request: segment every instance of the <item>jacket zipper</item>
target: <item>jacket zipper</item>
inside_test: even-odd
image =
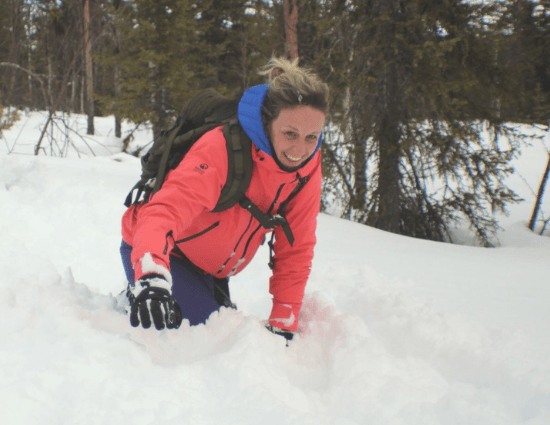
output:
[[[166,235],[166,242],[163,254],[166,255],[168,251],[169,245],[168,239],[170,238],[174,241],[174,245],[188,241],[200,236],[201,236],[217,227],[220,223],[219,221],[214,223],[210,226],[202,231],[195,234],[186,238],[179,240],[176,241],[173,236],[173,232],[171,229]]]
[[[221,222],[217,221],[207,228],[193,235],[180,240],[175,241],[176,244],[183,243],[198,237],[201,236],[217,227],[220,223]]]
[[[230,255],[225,261],[220,268],[217,273],[218,274],[219,274],[223,271],[227,264],[230,260],[235,254],[238,246],[249,229],[252,223],[252,221],[253,217],[251,216],[249,220],[249,222],[245,230],[240,237]]]
[[[241,257],[234,266],[228,276],[233,276],[241,264],[245,261],[245,257],[252,239],[262,226],[259,224],[248,239]],[[251,226],[253,218],[251,215],[248,225],[240,237],[230,255],[221,266],[217,273],[218,275],[224,270],[228,263],[234,256],[239,245]],[[221,223],[218,221],[202,231],[181,240],[174,240],[174,244],[183,243],[203,235],[218,226]],[[279,188],[271,205],[266,214],[271,214],[271,212],[274,208],[283,190],[287,183],[283,183]],[[166,236],[166,245],[163,253],[166,254],[169,246],[168,239],[170,236],[173,240],[173,232],[171,229]],[[297,173],[297,178],[293,182],[300,179],[299,173]]]

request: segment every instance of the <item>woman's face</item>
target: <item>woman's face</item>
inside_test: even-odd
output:
[[[291,168],[298,167],[312,155],[318,143],[318,139],[325,121],[325,114],[321,111],[308,106],[298,106],[294,108],[281,110],[279,115],[271,124],[271,141],[276,155],[279,161],[285,166]]]

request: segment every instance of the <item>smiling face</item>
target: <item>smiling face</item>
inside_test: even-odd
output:
[[[320,133],[325,122],[325,114],[321,111],[308,106],[298,106],[294,108],[281,110],[278,117],[272,121],[270,132],[271,140],[276,156],[280,163],[286,167],[295,168],[299,166],[307,160],[313,153],[317,146]]]

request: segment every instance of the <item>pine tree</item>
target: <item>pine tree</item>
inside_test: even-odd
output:
[[[17,66],[24,67],[24,57],[25,52],[24,45],[25,34],[24,21],[24,2],[21,0],[15,0],[8,2],[3,2],[0,6],[0,63],[10,64],[16,66],[4,66],[0,67],[0,90],[3,95],[3,101],[6,106],[16,105],[19,106],[24,106],[26,102],[25,95],[26,88],[25,81],[25,75],[21,73]]]
[[[384,230],[417,237],[443,241],[450,240],[449,226],[460,217],[467,220],[483,244],[490,245],[492,233],[496,227],[493,212],[504,210],[507,203],[517,201],[517,196],[503,184],[504,177],[511,172],[508,162],[517,147],[517,135],[502,125],[493,101],[501,90],[495,47],[499,34],[490,22],[498,22],[499,4],[483,5],[451,0],[373,0],[358,2],[331,1],[316,9],[324,17],[314,23],[319,34],[328,34],[318,49],[318,62],[329,61],[330,67],[327,77],[337,89],[335,93],[340,103],[335,117],[344,137],[328,143],[325,149],[329,162],[324,164],[341,183],[325,185],[327,198],[345,198],[343,215]]]
[[[194,2],[181,0],[135,0],[130,2],[123,2],[118,9],[113,9],[109,12],[118,18],[120,41],[120,52],[115,56],[112,52],[101,55],[98,59],[105,66],[114,64],[115,58],[120,70],[120,93],[119,97],[109,96],[97,96],[108,111],[135,122],[152,122],[155,135],[169,125],[171,117],[177,114],[193,91],[197,90],[199,81],[209,78],[214,73],[209,61],[210,55],[200,40],[200,33],[204,29],[201,13]]]
[[[202,13],[203,21],[202,39],[207,49],[211,52],[210,60],[216,71],[213,78],[203,83],[216,88],[221,92],[232,95],[242,92],[250,86],[262,82],[257,73],[258,68],[265,64],[272,54],[282,54],[284,50],[284,29],[282,5],[275,2],[268,2],[264,0],[220,0],[204,6]]]

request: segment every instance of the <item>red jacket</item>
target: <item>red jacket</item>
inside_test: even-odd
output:
[[[122,236],[124,241],[133,247],[131,260],[134,267],[136,280],[152,270],[149,262],[140,261],[145,258],[152,258],[155,266],[169,271],[169,255],[175,244],[196,266],[216,277],[227,277],[238,273],[250,262],[268,232],[248,212],[239,205],[218,213],[211,212],[217,202],[227,177],[227,150],[222,128],[218,127],[204,135],[192,148],[178,167],[169,172],[162,187],[147,204],[135,204],[125,212],[122,222]],[[309,175],[310,179],[289,204],[285,214],[295,238],[294,245],[290,245],[281,227],[277,227],[275,233],[273,274],[270,280],[270,292],[273,296],[273,305],[269,321],[271,325],[292,331],[296,330],[306,284],[310,271],[315,243],[316,221],[320,206],[321,180],[321,163],[319,151],[299,171],[289,172],[281,170],[272,157],[257,148],[252,144],[253,170],[252,177],[246,196],[264,212],[276,213],[280,204],[286,200],[296,185],[299,177]]]

